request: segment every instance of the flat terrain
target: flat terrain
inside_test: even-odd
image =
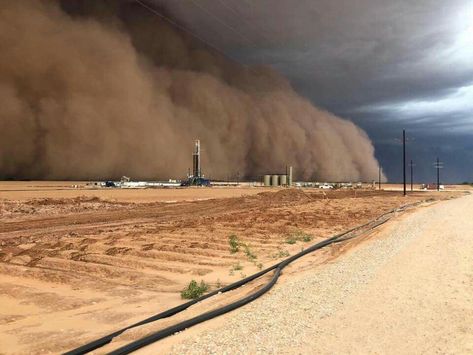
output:
[[[321,239],[363,223],[398,206],[424,200],[446,199],[463,194],[459,192],[428,193],[420,192],[404,197],[397,192],[361,190],[328,191],[289,189],[234,188],[132,190],[71,188],[82,183],[0,183],[0,342],[4,353],[39,353],[64,351],[182,302],[179,293],[192,279],[205,281],[213,288],[230,283],[297,252]],[[326,263],[334,257],[333,251],[325,251],[307,259],[304,268]],[[240,243],[240,251],[231,254],[229,240],[233,234]],[[288,271],[295,273],[297,268]]]
[[[245,188],[214,188],[210,189],[206,188],[183,188],[137,189],[93,188],[87,186],[85,182],[55,182],[34,181],[30,182],[0,182],[0,200],[5,199],[19,201],[27,201],[34,198],[39,199],[51,198],[50,199],[94,197],[116,202],[142,203],[151,202],[172,202],[196,200],[215,198],[240,197],[240,196],[256,194],[267,190],[261,187]]]

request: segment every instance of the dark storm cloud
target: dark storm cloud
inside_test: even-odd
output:
[[[470,150],[464,148],[473,131],[473,85],[473,4],[466,0],[441,1],[437,0],[300,0],[296,1],[284,0],[187,0],[177,1],[153,0],[163,6],[185,26],[235,59],[248,64],[263,63],[270,64],[288,77],[297,90],[318,104],[361,125],[374,141],[379,157],[392,179],[398,179],[396,163],[398,158],[385,138],[397,136],[403,127],[417,137],[417,148],[422,160],[428,160],[435,152],[449,154],[455,173],[448,175],[452,180],[473,179],[472,173],[464,162],[473,163]],[[430,179],[425,171],[420,178]],[[443,139],[432,139],[439,136]]]

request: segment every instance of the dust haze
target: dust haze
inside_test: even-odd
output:
[[[377,178],[378,168],[373,146],[366,133],[352,123],[315,107],[306,99],[298,95],[283,77],[266,67],[249,68],[236,64],[155,16],[135,2],[64,1],[1,1],[0,11],[0,178],[31,179],[84,179],[115,178],[124,175],[145,179],[183,177],[191,165],[193,140],[199,138],[203,147],[203,173],[213,178],[225,178],[237,173],[241,176],[255,177],[260,174],[285,171],[285,165],[294,165],[298,178],[328,180],[369,180]]]

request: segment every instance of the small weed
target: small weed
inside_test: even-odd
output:
[[[245,252],[246,255],[249,261],[253,261],[258,258],[257,257],[256,255],[255,255],[247,244],[244,244]]]
[[[261,269],[262,271],[263,265],[262,263],[258,263],[257,266],[257,267],[260,271]]]
[[[243,269],[243,267],[239,262],[233,266],[233,271],[239,271]]]
[[[286,250],[279,250],[279,252],[273,256],[275,256],[275,258],[281,258],[290,256],[289,252]]]
[[[287,236],[285,242],[288,244],[294,244],[298,241],[306,242],[310,242],[313,239],[312,236],[302,231],[298,230],[299,231],[296,231]]]
[[[312,236],[308,234],[304,234],[302,237],[302,241],[304,242],[308,242],[312,241],[313,237]]]
[[[181,293],[181,298],[186,299],[195,299],[203,295],[209,288],[209,286],[203,281],[201,281],[199,285],[196,280],[192,280],[189,284]]]
[[[234,234],[230,235],[229,238],[230,252],[233,254],[238,252],[240,247],[240,243],[237,236]]]
[[[219,278],[218,280],[217,278],[216,287],[218,289],[222,288],[222,284]]]
[[[292,244],[291,245],[296,243],[297,241],[297,240],[294,235],[292,235],[288,237],[285,242],[288,244]]]

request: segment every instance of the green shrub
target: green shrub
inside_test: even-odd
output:
[[[313,239],[311,235],[299,230],[292,233],[287,236],[285,242],[288,244],[294,244],[298,241],[309,242]]]
[[[304,234],[302,238],[303,243],[304,242],[309,242],[313,240],[311,239],[313,239],[311,235],[308,234]]]
[[[189,284],[181,293],[181,298],[186,299],[195,299],[203,295],[209,288],[209,286],[203,281],[200,282],[200,286],[195,280],[192,280]]]
[[[240,245],[240,243],[237,236],[234,234],[230,235],[229,238],[230,252],[233,254],[239,251]]]
[[[297,240],[294,235],[290,235],[286,240],[285,242],[288,244],[294,244],[298,241]]]

